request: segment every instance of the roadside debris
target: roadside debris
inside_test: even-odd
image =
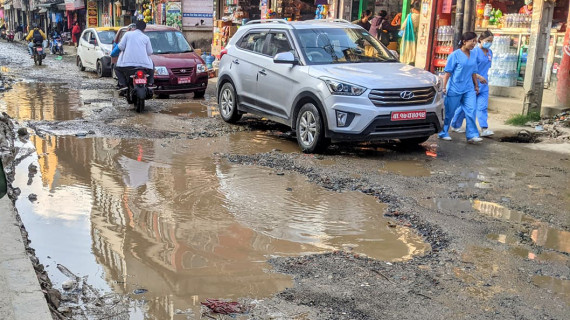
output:
[[[242,304],[238,302],[231,301],[227,301],[216,299],[206,299],[206,302],[201,302],[201,305],[205,306],[213,312],[226,315],[236,313],[245,313],[249,311],[249,308]]]

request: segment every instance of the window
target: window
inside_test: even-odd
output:
[[[89,31],[85,32],[84,33],[82,39],[88,42],[91,34],[91,32]]]
[[[145,34],[149,37],[154,54],[179,53],[188,52],[192,52],[193,50],[186,40],[184,36],[181,32],[175,31],[152,31]]]
[[[113,31],[100,31],[102,32],[98,32],[99,40],[100,38],[101,43],[106,44],[112,44],[113,41],[115,36],[115,32]]]
[[[279,53],[293,51],[289,41],[286,33],[282,32],[276,32],[272,31],[269,35],[269,43],[266,47],[263,53],[272,57]]]
[[[245,50],[252,51],[256,53],[263,54],[263,47],[267,36],[267,32],[263,32],[257,31],[259,32],[252,32],[246,35],[238,42],[237,46]]]

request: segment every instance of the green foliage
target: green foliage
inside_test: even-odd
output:
[[[506,124],[518,126],[523,126],[528,122],[535,122],[541,120],[540,113],[538,112],[532,112],[527,115],[514,115],[509,118],[506,122]]]

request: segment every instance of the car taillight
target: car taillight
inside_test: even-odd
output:
[[[223,49],[220,53],[219,61],[220,60],[221,60],[224,55],[228,53],[227,49]]]
[[[137,71],[137,75],[136,73],[137,78],[142,79],[144,78],[144,72],[141,70]]]

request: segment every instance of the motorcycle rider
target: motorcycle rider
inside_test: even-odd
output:
[[[33,49],[35,42],[42,42],[42,46],[44,49],[44,53],[47,46],[47,38],[44,32],[40,29],[38,27],[36,23],[32,23],[32,28],[33,28],[26,37],[26,41],[31,41],[28,45],[29,53],[32,58],[33,58]]]
[[[150,57],[153,53],[153,51],[149,37],[143,33],[146,28],[146,23],[142,20],[138,20],[136,23],[136,29],[133,31],[125,33],[118,46],[121,51],[115,68],[115,72],[118,79],[120,90],[127,86],[127,77],[134,73],[135,69],[140,68],[144,69],[147,74],[149,74],[148,81],[148,85],[152,86],[154,82],[154,66]]]

